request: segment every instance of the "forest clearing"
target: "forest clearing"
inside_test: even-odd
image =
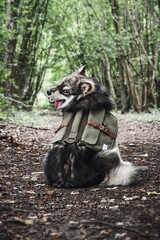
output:
[[[160,235],[160,117],[160,0],[141,0],[137,1],[127,0],[10,0],[0,0],[0,7],[0,240],[7,240],[98,240],[102,239],[113,240],[119,239],[126,240],[160,240]],[[88,88],[88,97],[95,94],[95,85],[103,93],[106,88],[108,100],[115,99],[115,113],[119,121],[118,137],[118,143],[123,159],[137,165],[145,165],[149,167],[149,172],[145,179],[136,185],[109,187],[102,184],[94,187],[86,188],[62,189],[48,187],[44,173],[42,163],[45,156],[51,147],[54,132],[60,122],[60,117],[48,103],[47,90],[54,88],[58,80],[62,81],[63,77],[86,66],[86,74],[83,78],[83,82],[77,81],[79,83],[77,93],[85,98],[85,92]],[[64,88],[64,94],[69,95],[70,88]]]
[[[134,186],[126,186],[112,187],[98,186],[90,188],[72,189],[64,189],[48,188],[44,175],[42,167],[42,161],[46,153],[50,149],[53,135],[53,131],[61,119],[56,116],[48,116],[49,121],[45,121],[47,128],[38,127],[32,126],[28,127],[20,125],[10,124],[3,121],[0,122],[1,132],[0,131],[1,147],[0,178],[1,184],[0,188],[1,208],[0,233],[0,239],[5,240],[13,239],[15,240],[22,239],[31,240],[36,239],[71,239],[75,240],[84,239],[107,239],[144,240],[148,239],[153,240],[159,239],[159,234],[160,216],[159,212],[160,196],[159,188],[160,180],[159,158],[160,154],[160,141],[159,137],[160,125],[155,122],[149,123],[132,119],[122,116],[119,119],[119,131],[118,138],[120,150],[124,159],[133,162],[137,165],[143,164],[149,166],[149,175],[147,180]]]

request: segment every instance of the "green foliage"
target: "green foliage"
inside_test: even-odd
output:
[[[98,77],[101,81],[112,89],[112,93],[123,109],[124,102],[129,101],[130,108],[138,109],[142,110],[145,106],[154,105],[158,105],[159,94],[156,89],[159,89],[160,55],[159,41],[160,42],[159,21],[160,11],[159,6],[157,1],[119,1],[113,0],[109,1],[103,0],[57,0],[9,1],[1,0],[0,7],[0,22],[1,26],[0,37],[0,73],[1,81],[0,86],[5,90],[5,94],[14,98],[26,104],[33,105],[36,98],[40,90],[44,91],[57,80],[66,74],[77,69],[81,65],[87,65],[89,74]],[[126,96],[126,100],[122,101],[125,92]]]
[[[3,43],[3,49],[0,48],[0,56],[3,74],[3,84],[1,81],[0,86],[4,87],[5,95],[13,98],[19,101],[24,102],[31,105],[34,103],[36,96],[39,91],[41,87],[47,66],[45,66],[48,60],[49,51],[46,47],[44,48],[41,40],[43,39],[43,31],[46,20],[47,11],[48,5],[49,0],[45,1],[42,0],[38,1],[34,0],[32,1],[26,0],[28,1],[7,1],[7,3],[3,0],[2,18],[0,18],[2,25],[2,36],[0,36],[0,43]],[[16,100],[13,104],[16,105]]]
[[[152,76],[158,77],[158,73],[160,69],[159,40],[160,42],[159,19],[154,16],[159,13],[157,2],[144,3],[143,1],[133,2],[135,1],[115,1],[97,0],[93,1],[89,0],[87,2],[83,1],[69,0],[65,1],[61,0],[57,2],[51,0],[48,15],[49,23],[48,28],[51,38],[48,40],[52,42],[54,50],[53,54],[50,60],[50,64],[55,72],[61,73],[74,70],[80,65],[86,64],[91,74],[97,77],[108,85],[108,76],[106,76],[106,59],[108,59],[110,66],[110,73],[114,87],[115,93],[118,98],[122,97],[124,90],[121,83],[115,84],[115,79],[119,81],[123,76],[127,90],[126,94],[131,94],[130,99],[131,106],[136,110],[141,110],[151,104],[158,105],[158,100],[156,100],[156,93],[153,87],[153,83]],[[121,60],[121,66],[117,65]],[[54,75],[53,78],[55,79],[58,77]],[[158,89],[159,84],[156,84]],[[155,68],[157,68],[155,75]],[[119,86],[121,85],[119,93]],[[156,66],[153,65],[157,62]],[[142,97],[148,93],[148,95]]]
[[[9,101],[4,95],[0,93],[0,120],[2,119],[6,119],[12,115],[12,109],[11,105]]]

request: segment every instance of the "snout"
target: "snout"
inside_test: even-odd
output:
[[[51,96],[52,93],[51,90],[47,90],[46,94],[48,95],[46,96]]]
[[[55,102],[55,98],[54,93],[55,95],[55,89],[52,88],[46,91],[46,95],[48,99],[49,103],[54,103]]]

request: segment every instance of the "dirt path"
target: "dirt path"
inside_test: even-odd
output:
[[[149,180],[136,186],[120,187],[107,187],[101,186],[85,189],[73,189],[69,190],[48,188],[42,170],[42,159],[51,146],[51,141],[55,124],[58,124],[60,118],[54,117],[49,130],[24,127],[8,124],[5,122],[0,121],[0,139],[1,143],[0,148],[0,231],[0,240],[16,240],[20,239],[33,240],[51,240],[65,239],[82,240],[119,239],[132,240],[136,239],[145,240],[147,239],[156,240],[160,239],[159,233],[160,225],[160,172],[159,168],[160,158],[160,125],[131,121],[121,118],[119,122],[119,146],[124,159],[131,161],[138,165],[147,165],[150,169],[150,175]]]

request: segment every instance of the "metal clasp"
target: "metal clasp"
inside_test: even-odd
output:
[[[67,137],[69,138],[65,139],[65,143],[66,142],[70,144],[76,142],[76,138]]]

